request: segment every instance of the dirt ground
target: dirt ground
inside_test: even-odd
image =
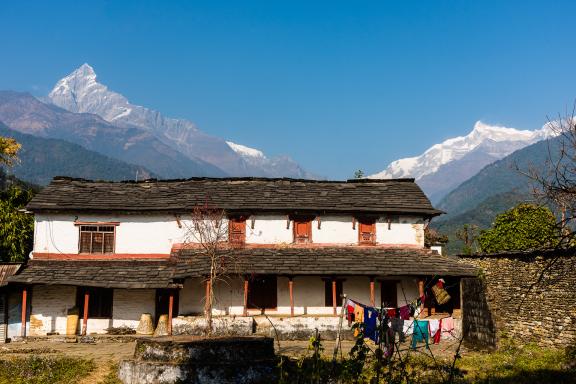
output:
[[[0,346],[0,358],[5,358],[11,356],[24,356],[29,354],[58,355],[62,354],[68,356],[94,360],[98,368],[89,376],[78,384],[96,384],[101,382],[113,366],[124,359],[133,357],[136,341],[124,342],[101,342],[93,344],[77,343],[67,343],[59,341],[27,341],[8,343]],[[293,357],[299,357],[305,355],[308,351],[309,341],[280,341],[280,343],[275,342],[275,352]],[[435,357],[452,358],[458,345],[457,341],[443,341],[439,344],[429,346]],[[322,341],[323,352],[326,357],[333,356],[335,341]],[[342,348],[338,355],[346,356],[355,343],[351,341],[341,341]],[[430,354],[423,346],[413,353]],[[400,346],[400,350],[406,352],[409,348],[409,344],[405,343]],[[375,345],[369,343],[370,348],[374,349]],[[463,355],[467,351],[461,351]]]

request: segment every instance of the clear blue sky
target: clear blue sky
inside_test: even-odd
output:
[[[542,126],[548,114],[555,114],[572,104],[576,96],[575,1],[269,1],[107,1],[4,1],[0,3],[0,89],[14,89],[44,96],[57,80],[86,61],[94,67],[102,83],[127,96],[130,101],[160,110],[168,116],[189,118],[207,132],[275,154],[288,154],[309,170],[331,178],[347,178],[359,167],[369,173],[381,170],[394,159],[418,154],[435,142],[470,131],[476,119],[530,130]]]

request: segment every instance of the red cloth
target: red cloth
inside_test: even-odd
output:
[[[411,312],[409,304],[404,306],[399,308],[400,316],[401,319],[405,320],[409,320],[410,318],[410,312]]]
[[[390,318],[395,318],[396,316],[396,309],[392,308],[393,309],[388,309],[387,312],[387,316]]]
[[[351,300],[347,300],[346,307],[347,310],[346,317],[348,321],[348,325],[350,326],[354,320],[354,312],[356,304],[352,301]]]

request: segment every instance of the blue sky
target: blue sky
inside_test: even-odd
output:
[[[540,128],[548,116],[562,111],[576,99],[576,52],[574,48],[576,1],[263,1],[8,1],[0,3],[0,89],[14,89],[44,96],[59,79],[86,61],[94,67],[101,82],[128,97],[131,102],[160,110],[167,116],[189,118],[205,131],[273,154],[288,154],[310,171],[332,178],[349,178],[358,167],[371,174],[382,169],[392,160],[421,153],[427,147],[449,137],[466,134],[477,120],[526,129]]]

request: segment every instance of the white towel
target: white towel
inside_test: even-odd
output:
[[[430,337],[434,337],[435,334],[439,331],[440,327],[440,320],[438,319],[430,319],[429,321],[428,319],[429,327]]]

